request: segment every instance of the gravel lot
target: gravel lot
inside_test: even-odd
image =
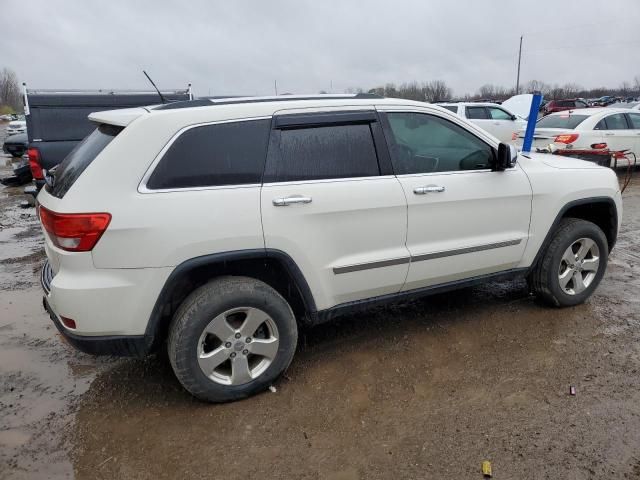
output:
[[[76,352],[64,343],[42,309],[38,275],[43,260],[42,239],[33,208],[20,209],[21,189],[0,188],[0,479],[105,478],[348,479],[481,479],[480,462],[490,459],[496,479],[527,479],[640,478],[640,214],[640,180],[625,193],[624,226],[606,276],[594,297],[586,305],[560,310],[539,307],[529,295],[525,282],[496,283],[375,310],[303,332],[297,357],[276,390],[234,404],[210,405],[197,402],[179,387],[163,354],[144,360],[93,357]],[[0,177],[10,173],[9,157],[0,157]],[[569,386],[575,386],[576,396],[569,395]]]

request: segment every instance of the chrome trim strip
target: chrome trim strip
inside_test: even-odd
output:
[[[410,261],[417,262],[427,260],[435,259],[464,254],[471,253],[500,248],[517,245],[521,243],[523,239],[516,239],[507,241],[488,244],[445,251],[431,253],[412,256]]]
[[[405,264],[411,262],[409,257],[400,258],[380,261],[361,264],[350,265],[339,267],[334,267],[333,271],[335,275],[341,274],[348,273],[365,270],[385,267],[398,265]]]
[[[335,275],[385,267],[405,264],[411,262],[416,262],[435,259],[464,254],[479,252],[494,249],[517,245],[521,243],[523,239],[512,240],[470,247],[419,255],[367,263],[350,265],[338,267],[334,267],[333,271]]]

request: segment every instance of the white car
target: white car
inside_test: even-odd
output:
[[[544,117],[537,122],[534,137],[533,148],[546,148],[551,144],[560,149],[580,149],[607,148],[613,151],[629,150],[640,158],[640,112],[625,108],[600,107],[598,108],[578,109],[554,113]],[[521,142],[524,137],[524,130],[518,135]]]
[[[461,102],[457,103],[439,103],[438,105],[451,111],[479,126],[497,138],[500,142],[511,143],[516,140],[518,132],[522,129],[526,127],[527,122],[504,107],[500,105],[491,103]]]
[[[339,315],[396,300],[403,300],[496,279],[527,277],[540,300],[557,307],[580,304],[591,295],[602,278],[623,217],[618,179],[612,171],[587,162],[540,154],[524,156],[475,125],[445,109],[424,103],[361,94],[342,96],[239,98],[215,101],[201,100],[95,113],[89,117],[98,127],[51,173],[38,196],[39,216],[44,229],[47,260],[42,272],[44,304],[58,330],[77,348],[93,354],[145,355],[166,344],[175,375],[189,392],[201,399],[217,402],[239,399],[268,388],[287,368],[296,349],[299,328],[327,321]]]
[[[14,135],[20,133],[25,133],[27,128],[26,121],[22,120],[17,120],[9,122],[9,123],[6,130],[7,136]]]

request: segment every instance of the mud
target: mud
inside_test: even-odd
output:
[[[624,226],[604,280],[594,296],[584,305],[558,311],[537,306],[523,282],[496,283],[370,311],[304,332],[294,362],[275,390],[234,404],[209,405],[193,400],[177,383],[163,354],[143,360],[92,357],[76,352],[64,343],[43,311],[37,275],[42,259],[42,242],[33,209],[19,210],[20,195],[0,190],[0,479],[76,478],[81,479],[234,478],[361,479],[420,478],[456,479],[481,478],[480,463],[491,460],[495,479],[530,479],[640,478],[640,186],[632,186],[625,196]],[[569,395],[570,385],[576,388],[576,396]]]

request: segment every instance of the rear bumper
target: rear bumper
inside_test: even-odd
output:
[[[142,357],[148,354],[151,350],[151,346],[154,338],[144,335],[80,335],[68,329],[62,324],[58,314],[54,310],[49,301],[52,286],[53,272],[47,260],[43,267],[40,278],[42,287],[45,294],[43,297],[43,307],[49,315],[52,321],[61,334],[72,346],[81,351],[89,354],[98,355],[131,356]]]

